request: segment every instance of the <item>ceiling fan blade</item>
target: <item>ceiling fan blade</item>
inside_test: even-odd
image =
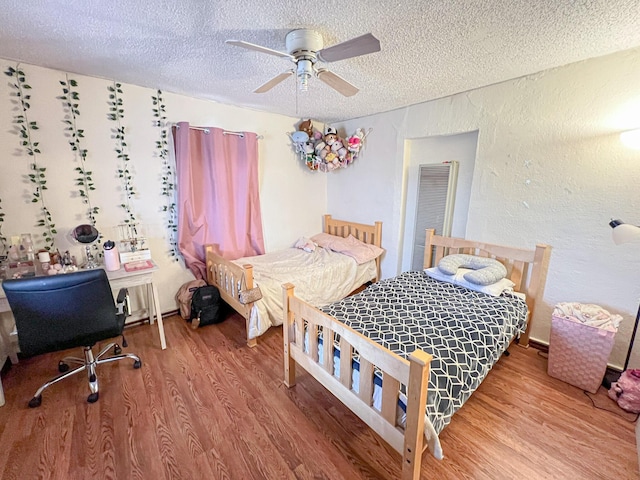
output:
[[[380,51],[381,49],[379,40],[370,33],[363,35],[321,50],[317,54],[318,58],[325,62],[331,62],[368,54]]]
[[[282,73],[273,78],[262,85],[255,90],[254,89],[254,93],[264,93],[268,91],[283,81],[294,73],[292,69],[287,71]]]
[[[235,40],[227,40],[224,42],[230,45],[238,46],[243,48],[260,52],[284,58],[289,58],[294,60],[294,57],[288,53],[282,52],[265,47],[247,42],[243,41]]]
[[[334,73],[328,70],[324,69],[318,69],[317,73],[317,77],[322,81],[343,95],[349,97],[354,95],[358,93],[359,89],[345,80],[341,77]]]

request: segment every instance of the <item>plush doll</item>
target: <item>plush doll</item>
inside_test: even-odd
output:
[[[353,153],[358,153],[361,145],[361,139],[355,136],[352,136],[348,138],[348,150]]]
[[[313,142],[309,141],[304,143],[304,148],[305,162],[308,168],[312,170],[317,170],[317,166],[314,146]]]
[[[321,141],[315,144],[315,152],[317,156],[324,160],[329,150],[326,147],[328,146],[322,141]]]
[[[334,161],[338,159],[338,157],[334,152],[330,152],[326,154],[324,159],[325,163],[334,163]]]
[[[364,136],[362,129],[358,128],[354,134],[347,139],[348,145],[348,150],[354,154],[358,154],[363,142]]]
[[[335,128],[331,127],[327,127],[325,130],[324,141],[326,145],[331,146],[338,138],[337,131]]]
[[[309,119],[300,123],[298,127],[298,131],[300,131],[305,132],[308,136],[308,138],[311,138],[313,134],[313,128],[312,123],[310,119]]]
[[[342,139],[338,138],[331,146],[331,151],[335,153],[342,162],[345,158],[347,153],[347,149],[343,146],[343,142]]]
[[[626,411],[634,413],[640,413],[640,369],[630,369],[624,371],[617,382],[613,382],[608,392],[608,396],[617,402],[619,407]]]

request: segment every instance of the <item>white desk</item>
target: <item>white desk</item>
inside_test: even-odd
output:
[[[153,273],[159,269],[157,265],[152,261],[154,267],[141,270],[128,272],[123,268],[116,271],[106,272],[112,289],[117,291],[122,288],[130,288],[139,286],[146,287],[146,310],[150,320],[150,324],[154,324],[154,316],[157,323],[160,340],[161,348],[166,350],[166,342],[162,317],[157,289],[153,281]],[[0,339],[8,353],[9,357],[14,364],[18,363],[17,353],[12,346],[12,340],[7,329],[3,323],[4,318],[0,318]],[[0,315],[4,312],[11,312],[10,307],[3,290],[0,287]],[[4,395],[0,378],[0,406],[4,405]],[[7,359],[0,357],[0,368]]]
[[[155,262],[152,259],[153,267],[142,270],[127,272],[123,267],[116,271],[106,272],[111,286],[116,291],[122,288],[130,288],[138,286],[146,286],[147,293],[146,310],[150,320],[150,324],[154,324],[154,316],[156,317],[161,346],[162,349],[166,349],[166,342],[161,311],[159,298],[156,286],[153,282],[153,273],[159,269]]]

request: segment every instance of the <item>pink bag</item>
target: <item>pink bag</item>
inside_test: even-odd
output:
[[[634,413],[640,413],[640,369],[630,369],[623,372],[617,382],[613,382],[608,392],[609,397],[616,401],[620,407],[626,411]]]
[[[199,287],[207,285],[205,281],[201,279],[197,279],[186,283],[181,286],[176,295],[176,300],[179,306],[180,314],[183,319],[189,320],[191,313],[191,301],[194,291]]]

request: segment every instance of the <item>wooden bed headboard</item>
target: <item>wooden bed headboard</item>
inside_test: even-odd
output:
[[[519,343],[524,346],[528,345],[531,325],[535,309],[536,300],[542,299],[551,252],[551,245],[539,244],[532,250],[518,248],[467,240],[459,238],[437,236],[434,229],[427,229],[424,260],[424,269],[436,266],[443,257],[450,254],[462,253],[494,258],[504,264],[507,269],[507,277],[516,284],[514,289],[525,294],[529,312],[529,320],[526,331],[520,338]]]
[[[345,238],[351,235],[364,243],[371,244],[381,247],[382,225],[382,221],[376,221],[373,225],[363,224],[333,219],[331,215],[327,214],[324,217],[323,232],[336,236],[340,236]],[[376,281],[380,279],[381,272],[380,267],[381,257],[376,258],[377,276]]]
[[[324,226],[323,231],[332,235],[340,236],[345,238],[351,235],[363,242],[368,244],[372,244],[381,247],[382,221],[376,221],[374,225],[363,224],[334,219],[328,214],[324,216]]]

